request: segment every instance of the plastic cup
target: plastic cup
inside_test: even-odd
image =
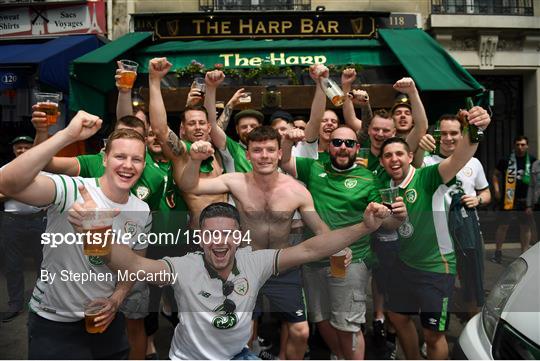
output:
[[[59,114],[59,103],[62,97],[62,93],[52,93],[36,92],[35,96],[39,111],[46,113],[47,125],[53,125],[57,123],[57,119]]]
[[[107,209],[101,209],[89,209],[85,214],[82,223],[83,233],[85,234],[84,241],[84,254],[88,256],[104,256],[110,254],[113,241],[112,225],[114,216],[113,210]]]
[[[84,305],[85,327],[87,332],[93,334],[98,333],[102,333],[106,330],[107,326],[101,326],[99,327],[95,326],[95,319],[100,313],[107,303],[107,300],[103,298],[98,298],[88,302]]]
[[[392,209],[391,205],[396,202],[395,201],[399,194],[399,188],[397,187],[390,187],[392,188],[380,189],[379,191],[381,196],[382,202],[382,204],[389,208],[391,211]]]
[[[251,105],[252,98],[251,97],[252,93],[250,92],[244,92],[240,98],[237,100],[239,101],[238,106],[241,109],[248,109]]]
[[[346,274],[346,270],[345,263],[346,251],[342,250],[330,256],[330,266],[331,275],[332,277],[341,278],[345,278]]]
[[[203,97],[204,98],[206,87],[205,79],[201,77],[196,77],[193,82],[192,84],[192,88],[194,88],[198,90],[202,98]]]
[[[120,77],[118,81],[118,86],[122,88],[128,89],[132,89],[137,76],[138,63],[130,60],[120,60],[122,67],[120,74]]]
[[[371,151],[370,148],[360,148],[357,154],[357,160],[360,164],[366,168],[368,168],[368,164],[369,156]]]

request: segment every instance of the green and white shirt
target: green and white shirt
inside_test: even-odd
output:
[[[330,161],[324,161],[298,157],[296,161],[297,178],[305,183],[313,198],[316,211],[324,222],[333,230],[358,223],[363,220],[363,213],[370,202],[380,202],[380,197],[376,187],[376,182],[370,171],[362,167],[354,165],[350,170],[341,171],[333,168]],[[369,263],[372,258],[368,236],[364,236],[350,246],[353,253],[353,262],[364,261]],[[317,263],[322,266],[328,265],[328,259]]]
[[[235,257],[235,265],[227,280],[234,284],[234,290],[227,298],[235,303],[237,309],[229,315],[222,309],[225,298],[223,294],[223,282],[206,269],[203,252],[190,253],[182,257],[165,257],[164,261],[170,266],[172,272],[178,275],[176,282],[172,285],[179,310],[179,323],[175,329],[169,354],[170,359],[215,360],[228,360],[240,352],[247,344],[251,335],[251,324],[252,314],[259,290],[271,275],[277,275],[278,271],[277,266],[279,250],[272,249],[252,251],[251,247],[238,248]]]
[[[141,250],[147,248],[146,235],[150,230],[152,222],[148,205],[131,194],[126,204],[122,204],[114,202],[105,196],[98,184],[98,180],[94,178],[71,177],[63,175],[49,175],[55,185],[55,194],[54,201],[48,208],[46,229],[42,236],[43,252],[43,259],[41,265],[41,274],[55,275],[54,281],[41,276],[38,280],[33,291],[29,304],[32,311],[44,318],[59,322],[74,322],[84,318],[84,302],[88,300],[103,297],[109,297],[114,291],[117,279],[117,273],[112,273],[100,257],[85,256],[83,252],[83,244],[74,243],[76,235],[67,218],[67,212],[75,202],[83,202],[78,189],[79,184],[84,186],[100,208],[119,209],[120,213],[114,219],[112,229],[116,232],[120,232],[122,239],[128,242],[133,250]],[[90,276],[99,277],[82,282],[74,277],[81,277]],[[53,236],[64,241],[56,245],[51,242]]]
[[[401,195],[404,199],[408,213],[408,218],[399,228],[400,249],[399,256],[402,261],[413,268],[429,272],[456,274],[456,261],[453,244],[448,228],[447,219],[447,210],[445,206],[444,197],[454,180],[444,184],[439,172],[439,164],[417,169],[410,165],[408,174],[399,186]],[[390,186],[394,186],[394,182],[390,180]]]

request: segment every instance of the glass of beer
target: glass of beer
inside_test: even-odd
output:
[[[198,90],[202,99],[204,100],[205,93],[206,89],[206,86],[205,79],[201,77],[195,77],[191,87]]]
[[[95,327],[95,318],[100,314],[102,310],[107,304],[107,300],[103,298],[98,298],[88,302],[84,305],[85,327],[87,332],[92,334],[99,333],[103,333],[107,327],[105,326]]]
[[[104,256],[110,254],[113,240],[112,226],[114,215],[114,211],[110,209],[88,209],[85,214],[82,221],[82,225],[84,236],[84,254],[88,256]]]
[[[330,266],[331,275],[332,277],[341,278],[345,278],[346,274],[345,260],[346,254],[345,250],[341,250],[330,257]]]
[[[360,148],[357,154],[357,163],[361,165],[366,168],[368,168],[368,161],[370,152],[370,148]]]
[[[36,102],[38,106],[38,110],[46,114],[47,124],[52,125],[56,124],[59,113],[59,103],[62,97],[62,93],[52,93],[36,92],[35,94]]]
[[[240,97],[238,100],[239,101],[238,106],[239,108],[244,110],[249,108],[251,105],[252,98],[251,97],[252,93],[250,92],[244,92]]]
[[[138,63],[128,60],[120,60],[122,68],[120,73],[120,77],[118,81],[118,86],[122,88],[130,89],[134,87],[133,86],[137,76]]]
[[[399,194],[399,188],[397,187],[389,187],[391,188],[381,189],[379,191],[381,196],[382,202],[383,206],[384,205],[392,211],[392,207],[391,206],[396,200]]]

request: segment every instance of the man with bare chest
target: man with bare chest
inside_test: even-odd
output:
[[[196,194],[217,194],[227,192],[231,193],[239,210],[243,229],[250,232],[251,245],[254,250],[284,248],[289,247],[288,239],[294,211],[299,210],[305,223],[317,234],[328,232],[328,228],[315,211],[313,200],[308,190],[291,177],[277,171],[278,163],[281,156],[279,133],[270,127],[263,126],[252,129],[247,138],[247,157],[253,167],[253,171],[248,173],[228,173],[212,179],[199,178],[199,169],[202,161],[215,153],[209,142],[201,141],[195,142],[190,149],[191,158],[187,163],[181,178],[176,180],[179,187],[185,191]],[[269,282],[276,310],[283,314],[288,324],[289,337],[287,343],[287,358],[302,359],[305,351],[308,331],[304,310],[300,275],[298,269],[279,277],[279,282]],[[225,256],[218,253],[216,257]]]

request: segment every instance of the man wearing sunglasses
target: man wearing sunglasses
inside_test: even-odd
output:
[[[372,203],[367,206],[363,216],[363,222],[313,237],[298,245],[284,249],[269,249],[254,251],[249,247],[238,248],[238,239],[235,232],[240,232],[240,216],[235,207],[225,203],[215,203],[206,207],[202,212],[199,219],[203,239],[201,243],[203,252],[189,254],[182,257],[166,257],[161,260],[151,260],[137,255],[123,245],[115,244],[111,253],[106,260],[109,267],[119,271],[126,270],[131,273],[143,272],[148,276],[153,275],[154,283],[163,285],[172,283],[180,312],[180,323],[175,330],[169,355],[171,359],[253,359],[253,355],[245,347],[251,333],[251,316],[259,290],[268,278],[290,268],[328,256],[346,247],[360,237],[367,235],[378,228],[389,214],[389,210],[380,204]]]
[[[354,130],[347,127],[341,127],[331,132],[329,140],[329,160],[316,160],[299,157],[290,157],[290,148],[295,141],[303,136],[302,130],[294,129],[287,132],[283,144],[284,157],[289,161],[280,164],[283,170],[305,183],[313,197],[316,211],[331,229],[338,229],[362,221],[362,213],[370,202],[379,202],[380,198],[374,177],[371,171],[354,163],[359,148]],[[303,272],[307,293],[308,314],[313,322],[317,323],[319,330],[332,352],[338,356],[348,359],[364,359],[364,340],[361,330],[361,324],[365,322],[366,300],[366,288],[369,277],[368,267],[372,258],[368,236],[360,236],[350,247],[352,251],[352,262],[348,269],[345,279],[339,279],[329,276],[328,268],[329,264],[328,260],[306,265]],[[385,223],[384,229],[396,229],[406,217],[405,208],[401,198],[392,205],[393,215]]]

